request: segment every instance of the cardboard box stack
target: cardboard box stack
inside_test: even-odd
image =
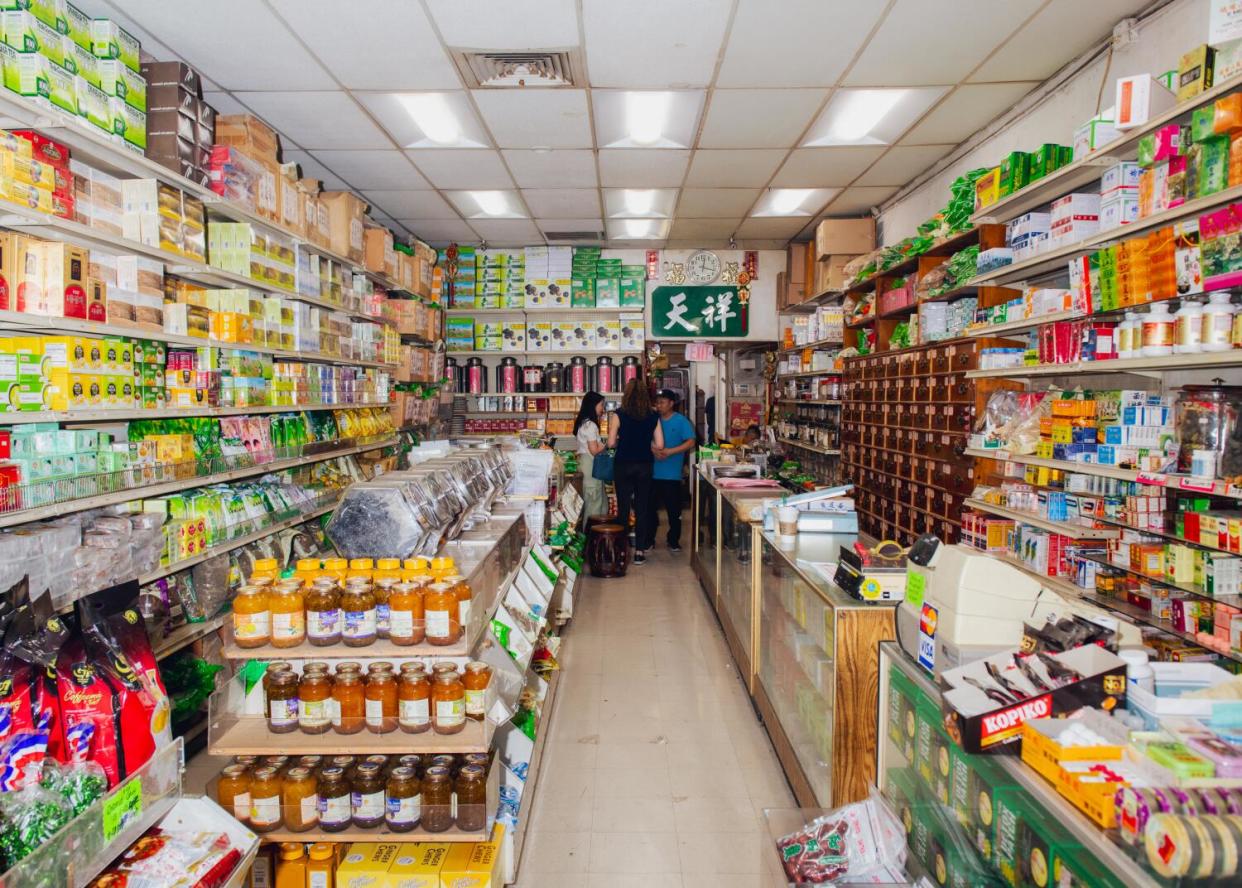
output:
[[[361,263],[365,260],[365,217],[368,205],[353,193],[340,191],[335,192],[323,191],[318,196],[321,217],[326,214],[329,241],[328,246],[332,251],[342,255],[354,262]]]
[[[0,130],[0,197],[42,212],[72,219],[74,215],[74,176],[69,167],[70,159],[68,148],[60,143],[28,130],[17,130],[10,133]]]
[[[816,229],[815,248],[815,256],[818,262],[836,256],[854,256],[870,252],[875,249],[875,228],[874,219],[867,217],[848,219],[826,219],[820,222]]]
[[[193,68],[181,62],[155,62],[142,65],[142,73],[146,80],[147,130],[146,156],[160,164],[204,187],[211,185],[211,154],[215,139],[216,110],[201,98],[201,79]]]
[[[122,213],[122,233],[125,238],[184,256],[200,263],[207,258],[207,229],[205,208],[200,200],[172,186],[164,184],[155,179],[131,179],[121,181]]]
[[[283,189],[279,188],[280,166],[278,159],[279,141],[277,133],[257,117],[247,114],[234,115],[216,115],[214,139],[209,165],[211,187],[217,193],[244,206],[268,221],[277,222],[282,218],[279,202]]]

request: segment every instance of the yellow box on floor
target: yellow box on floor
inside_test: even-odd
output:
[[[443,865],[452,845],[445,843],[407,843],[401,845],[397,855],[388,872],[388,888],[440,888],[440,876]]]
[[[353,843],[345,857],[338,866],[336,882],[338,888],[388,888],[388,874],[401,846],[395,843]]]

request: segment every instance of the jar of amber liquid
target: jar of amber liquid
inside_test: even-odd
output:
[[[465,671],[462,681],[465,691],[465,713],[467,718],[477,721],[482,721],[486,713],[486,693],[491,677],[491,668],[485,663],[478,661],[472,661],[466,664]]]
[[[217,782],[217,803],[242,823],[248,823],[250,814],[250,791],[251,777],[249,769],[244,765],[233,764],[224,768]]]
[[[269,730],[274,733],[290,733],[298,730],[299,708],[299,679],[296,673],[286,670],[265,677],[267,684],[268,713],[267,714]]]
[[[481,831],[486,828],[487,812],[486,771],[477,765],[466,765],[460,770],[455,783],[456,805],[456,825],[461,830],[471,832]]]
[[[348,570],[348,560],[341,558],[331,558],[325,560],[321,575],[332,578],[339,586],[343,586]]]
[[[272,755],[263,757],[261,766],[275,768],[282,777],[290,762],[290,757],[286,755]]]
[[[373,733],[387,733],[396,729],[398,722],[398,685],[390,664],[388,670],[371,670],[368,676],[365,689],[365,720],[367,729]]]
[[[319,822],[322,829],[329,832],[338,832],[348,828],[352,821],[351,787],[344,767],[332,765],[320,771],[318,788],[319,806]]]
[[[463,634],[469,625],[472,600],[472,592],[464,577],[458,574],[445,577],[444,582],[450,586],[457,600],[458,608],[458,622]]]
[[[332,687],[332,708],[329,716],[334,732],[341,734],[354,734],[362,731],[366,721],[366,704],[364,683],[360,672],[353,670],[342,670],[338,667]]]
[[[458,618],[458,604],[456,596],[450,586],[444,583],[433,583],[428,589],[424,597],[425,629],[425,639],[430,645],[444,646],[456,643],[460,635],[460,624]]]
[[[299,707],[299,727],[302,732],[310,734],[325,734],[331,726],[332,706],[332,691],[333,683],[326,673],[316,672],[304,672],[298,687]]]
[[[399,687],[399,727],[404,732],[413,734],[425,732],[431,728],[430,710],[431,685],[421,663],[407,663],[402,665]]]
[[[437,673],[431,690],[432,712],[432,721],[435,732],[442,734],[454,734],[463,730],[465,725],[465,689],[456,671]]]
[[[282,825],[281,806],[281,797],[282,781],[277,769],[273,767],[261,767],[252,772],[250,784],[250,806],[249,827],[256,832],[269,832],[277,829]]]
[[[389,600],[389,638],[393,644],[401,646],[411,646],[423,642],[425,635],[423,604],[423,594],[420,586],[414,583],[396,583],[392,588]]]
[[[281,793],[282,812],[286,829],[297,832],[307,831],[317,825],[319,819],[318,802],[318,779],[309,768],[295,767],[288,770],[283,779]]]
[[[321,568],[321,562],[317,559],[306,558],[300,559],[296,562],[294,577],[299,580],[303,587],[307,587],[311,586],[314,580],[319,573]]]
[[[373,575],[374,583],[378,583],[386,579],[390,579],[394,581],[399,581],[401,576],[401,563],[400,559],[394,558],[381,558],[376,560]]]
[[[385,783],[383,779],[381,766],[367,761],[357,766],[351,784],[351,804],[353,824],[361,828],[369,828],[377,826],[385,821]]]
[[[232,603],[233,637],[238,647],[246,649],[261,647],[267,645],[271,641],[270,624],[269,595],[265,589],[254,585],[247,585],[240,588]]]
[[[273,582],[277,580],[279,576],[279,569],[277,560],[273,558],[262,558],[254,560],[250,581],[253,585],[257,581],[264,578],[271,580]]]
[[[374,563],[372,559],[366,558],[356,558],[350,560],[346,580],[353,578],[361,578],[371,583],[373,577]]]
[[[324,767],[324,760],[323,756],[317,755],[305,755],[299,757],[296,762],[296,766],[308,768],[313,771],[317,772]]]
[[[265,704],[265,712],[268,708],[268,694],[271,678],[279,673],[292,670],[292,664],[287,661],[272,661],[267,664],[262,682]]]
[[[278,582],[269,594],[269,608],[271,616],[271,646],[279,648],[295,647],[306,639],[305,614],[305,605],[300,583],[295,580]]]
[[[330,666],[324,661],[308,661],[303,664],[302,670],[304,674],[313,674],[328,675]]]
[[[341,639],[342,623],[340,608],[340,593],[335,581],[330,578],[321,578],[316,580],[304,596],[304,604],[306,611],[306,634],[311,644],[317,646],[327,646],[339,643]]]
[[[376,600],[366,581],[350,581],[340,596],[340,606],[342,613],[342,640],[346,646],[361,647],[373,644],[377,636]]]
[[[372,589],[372,593],[375,598],[376,606],[376,633],[378,638],[385,639],[389,637],[390,631],[390,601],[393,586],[397,584],[398,580],[393,578],[376,580]]]
[[[439,767],[431,767],[424,773],[421,784],[422,799],[421,826],[429,832],[437,833],[449,830],[454,824],[453,805],[453,784],[451,776],[447,768]]]
[[[408,832],[416,828],[421,818],[421,782],[413,769],[399,766],[388,777],[386,788],[386,823],[389,829],[395,832]]]

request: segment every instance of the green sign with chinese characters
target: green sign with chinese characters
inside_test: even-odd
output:
[[[656,286],[650,294],[651,331],[653,338],[694,337],[708,339],[748,336],[748,305],[740,301],[738,288],[729,286],[668,286]]]
[[[127,826],[138,819],[141,815],[143,808],[142,777],[133,777],[110,796],[104,799],[102,811],[102,823],[105,842],[110,842]]]

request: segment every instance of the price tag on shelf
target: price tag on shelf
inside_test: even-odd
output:
[[[1136,480],[1138,483],[1162,487],[1166,486],[1166,479],[1164,475],[1156,473],[1139,472]]]
[[[104,800],[102,814],[104,840],[109,843],[126,827],[141,816],[143,804],[141,777],[135,777],[119,788],[115,793]]]
[[[1216,484],[1215,480],[1199,480],[1187,477],[1182,477],[1179,481],[1178,485],[1181,490],[1211,494],[1216,492]]]

